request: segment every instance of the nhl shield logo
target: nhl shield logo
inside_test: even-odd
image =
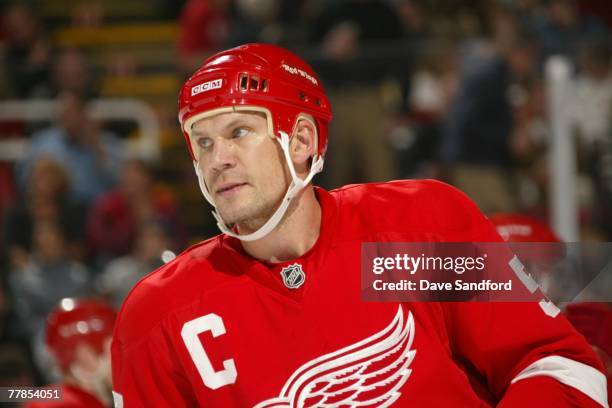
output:
[[[280,273],[282,277],[284,283],[287,288],[292,289],[296,289],[300,287],[305,281],[305,274],[300,264],[296,263],[286,267],[282,269]]]

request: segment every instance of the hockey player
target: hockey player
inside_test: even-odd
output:
[[[563,317],[533,303],[431,303],[363,302],[360,297],[360,250],[362,242],[439,242],[502,241],[494,228],[469,199],[455,189],[437,181],[405,181],[349,186],[330,192],[311,185],[312,177],[322,169],[332,111],[318,77],[306,63],[290,52],[272,45],[248,44],[211,56],[181,89],[178,115],[204,197],[211,203],[222,234],[194,246],[138,283],[128,297],[118,319],[112,346],[113,392],[116,407],[409,407],[528,407],[607,406],[604,377],[597,357]]]
[[[599,302],[578,302],[567,304],[563,311],[564,315],[585,338],[599,357],[604,365],[604,370],[608,383],[608,396],[612,390],[612,305]],[[527,215],[512,213],[498,213],[488,217],[496,227],[502,237],[506,242],[521,243],[531,242],[540,243],[548,243],[548,248],[539,245],[539,258],[557,257],[562,259],[565,255],[565,251],[561,249],[563,243],[552,230],[545,224]],[[554,276],[548,279],[554,284]],[[545,282],[547,276],[543,276]]]
[[[59,400],[48,399],[30,403],[27,408],[63,407],[78,408],[100,408],[112,406],[111,394],[110,345],[116,314],[113,309],[100,301],[88,299],[64,298],[48,317],[46,329],[46,346],[54,358],[62,375],[61,396]]]

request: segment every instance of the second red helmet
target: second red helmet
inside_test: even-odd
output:
[[[47,320],[46,333],[46,342],[47,346],[58,362],[63,371],[67,370],[73,359],[76,346],[80,343],[85,343],[101,354],[105,341],[112,336],[116,313],[111,307],[97,300],[65,298],[60,303],[50,314]]]

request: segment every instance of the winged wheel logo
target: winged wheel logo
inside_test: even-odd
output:
[[[399,390],[408,379],[412,371],[410,367],[417,350],[411,349],[415,332],[413,315],[409,313],[406,319],[400,305],[393,320],[385,329],[357,343],[307,362],[295,371],[285,384],[279,396],[259,403],[253,408],[295,408],[318,407],[323,408],[388,407],[401,396]]]

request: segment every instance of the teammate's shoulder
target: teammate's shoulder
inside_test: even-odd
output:
[[[216,236],[191,247],[186,250],[172,260],[146,276],[133,287],[123,303],[119,315],[117,323],[123,341],[148,329],[164,318],[171,311],[198,300],[206,290],[210,290],[231,277],[226,274],[218,271],[218,263],[228,256],[227,251],[221,244],[222,236]]]

